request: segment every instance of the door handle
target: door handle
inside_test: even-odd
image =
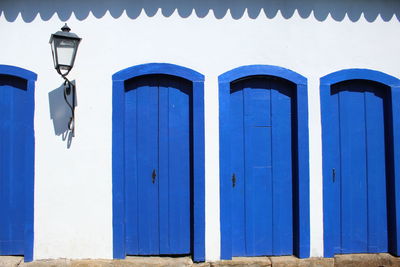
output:
[[[334,183],[336,179],[336,171],[334,167],[332,170],[332,179]]]
[[[152,183],[154,184],[156,179],[157,173],[156,175],[156,171],[157,170],[153,169],[152,176]]]
[[[232,187],[235,187],[236,185],[236,177],[235,173],[233,173],[232,178]]]

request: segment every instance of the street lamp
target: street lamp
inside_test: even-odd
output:
[[[71,110],[71,116],[70,120],[68,124],[68,128],[74,135],[74,124],[75,96],[76,92],[75,89],[75,85],[68,80],[66,76],[67,76],[73,67],[78,47],[81,40],[76,34],[70,32],[71,29],[65,24],[61,29],[61,30],[51,35],[49,43],[51,44],[54,66],[57,71],[62,77],[64,80],[64,98],[67,104]],[[67,99],[67,95],[71,94],[72,91],[72,105]]]

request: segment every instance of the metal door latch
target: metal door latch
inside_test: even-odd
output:
[[[153,169],[152,176],[152,181],[153,185],[155,183],[156,175],[157,177],[155,169]]]
[[[232,187],[235,187],[236,185],[236,177],[235,173],[233,173],[232,178]]]
[[[332,170],[332,178],[333,182],[335,182],[336,176],[336,171],[334,167]]]

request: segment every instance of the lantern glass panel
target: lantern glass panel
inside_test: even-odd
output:
[[[51,45],[53,60],[54,66],[56,69],[58,64],[57,61],[57,57],[55,47],[55,41],[53,41],[55,40],[51,41]]]
[[[57,62],[60,69],[68,70],[72,67],[77,47],[78,46],[79,40],[69,39],[61,39],[55,38],[54,43],[55,43]]]

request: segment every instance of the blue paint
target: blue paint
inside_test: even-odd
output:
[[[386,180],[382,179],[388,172],[386,161],[391,165],[391,156],[386,154],[386,147],[392,145],[390,140],[385,140],[385,136],[390,134],[385,129],[385,122],[389,123],[385,118],[387,115],[387,106],[388,99],[387,94],[390,93],[388,86],[383,91],[381,85],[372,83],[369,88],[365,84],[365,89],[371,89],[365,91],[365,104],[366,138],[367,156],[366,161],[368,166],[367,171],[368,182],[367,183],[367,205],[368,211],[367,218],[368,226],[367,228],[368,244],[367,250],[375,254],[381,251],[388,251],[388,236],[387,207]]]
[[[125,105],[125,123],[126,145],[125,162],[126,170],[125,174],[126,224],[126,254],[136,255],[183,254],[190,254],[190,184],[190,127],[191,121],[190,116],[191,82],[171,76],[147,75],[126,82]]]
[[[0,213],[2,217],[0,221],[0,255],[24,255],[26,263],[33,260],[33,212],[34,190],[34,131],[33,126],[34,104],[34,85],[37,78],[37,75],[27,70],[12,66],[4,65],[0,65],[0,155],[0,167],[2,170],[0,177]]]
[[[309,186],[308,141],[307,80],[300,75],[284,68],[262,65],[251,65],[237,68],[221,75],[219,79],[220,135],[221,244],[221,258],[226,259],[239,255],[279,255],[294,254],[302,258],[309,256]],[[234,172],[237,181],[235,187],[232,186],[232,176]],[[298,115],[291,120],[292,113]],[[250,76],[263,76],[262,78]],[[265,212],[259,212],[262,208]]]
[[[296,105],[295,101],[296,87],[293,83],[286,82],[285,80],[276,80],[272,79],[269,85],[271,92],[271,118],[272,134],[271,138],[272,174],[272,203],[273,231],[272,235],[273,245],[272,255],[284,255],[293,254],[293,202],[297,202],[293,198],[293,178],[296,174],[293,175],[293,155],[297,154],[296,148],[292,144],[292,139],[297,139],[297,134],[294,130],[297,123],[296,118]]]
[[[400,143],[399,126],[400,121],[398,104],[400,80],[380,72],[363,69],[351,69],[336,72],[321,78],[321,97],[323,160],[324,225],[324,251],[325,257],[332,257],[336,253],[368,253],[389,252],[395,255],[399,255],[399,224],[399,204],[398,187],[400,155],[398,149]]]
[[[191,164],[190,155],[193,147],[190,131],[193,121],[191,120],[192,108],[191,101],[192,97],[191,92],[191,83],[183,79],[165,77],[161,79],[160,96],[160,110],[159,114],[160,126],[160,137],[159,176],[160,188],[168,188],[168,190],[160,190],[160,211],[163,211],[160,217],[160,254],[189,254],[191,251],[190,236],[191,224],[190,214],[191,204],[190,180],[191,174]],[[162,179],[169,176],[169,180]]]
[[[182,254],[193,253],[194,261],[204,261],[204,98],[204,76],[189,69],[170,64],[155,63],[136,66],[121,71],[113,75],[113,206],[114,258],[123,258],[128,254]],[[152,174],[153,169],[157,175],[153,185]],[[188,177],[192,177],[192,186]],[[137,89],[127,91],[130,87]]]
[[[232,194],[232,203],[235,203],[235,211],[232,211],[232,214],[240,214],[241,216],[231,221],[232,227],[232,239],[237,241],[232,244],[232,253],[235,255],[246,255],[246,228],[244,227],[246,224],[246,217],[244,216],[246,209],[246,204],[244,196],[245,194],[245,175],[245,165],[243,156],[245,152],[244,142],[243,141],[245,137],[244,130],[244,103],[243,98],[244,90],[235,90],[240,88],[233,88],[235,91],[231,96],[231,103],[229,111],[232,114],[230,127],[231,137],[230,143],[232,151],[236,151],[230,155],[232,167],[232,171],[231,175],[235,174],[236,181],[234,189],[235,194]]]
[[[237,181],[236,186],[232,187],[232,218],[232,256],[288,255],[293,254],[292,177],[292,133],[291,110],[293,95],[295,91],[294,85],[283,80],[278,81],[269,77],[256,77],[232,83],[232,96],[230,109],[231,115],[231,165]]]
[[[130,67],[120,71],[116,73],[112,76],[113,81],[125,81],[125,80],[140,76],[154,74],[162,74],[176,76],[194,82],[204,82],[204,76],[201,74],[191,69],[172,64],[164,63],[151,63],[147,64],[144,64]]]
[[[125,149],[127,149],[125,156],[125,164],[126,168],[125,177],[125,203],[126,253],[133,255],[154,255],[159,254],[159,226],[158,193],[159,189],[158,182],[153,184],[152,179],[152,173],[154,169],[159,174],[158,161],[158,152],[159,148],[158,141],[158,100],[158,85],[153,77],[148,77],[149,81],[143,79],[136,82],[125,82],[125,132]],[[137,249],[130,249],[130,242],[136,242]],[[132,213],[131,206],[136,209],[136,214]],[[160,190],[168,190],[161,187]],[[131,230],[135,232],[131,236]],[[135,187],[132,183],[136,183]]]

